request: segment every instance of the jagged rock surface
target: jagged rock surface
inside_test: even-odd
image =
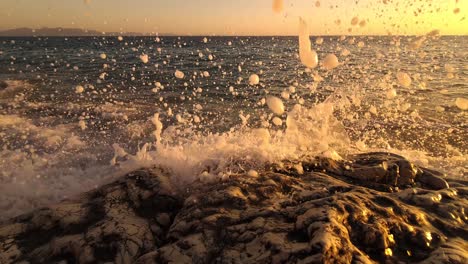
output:
[[[372,153],[352,157],[345,162],[319,158],[273,165],[255,177],[239,175],[226,180],[208,183],[196,182],[182,190],[172,183],[168,174],[161,169],[141,170],[127,175],[120,180],[77,198],[12,219],[0,226],[0,263],[28,262],[33,263],[142,263],[380,263],[385,262],[468,263],[467,203],[468,185],[464,181],[447,180],[436,172],[417,167],[401,157],[385,153]]]

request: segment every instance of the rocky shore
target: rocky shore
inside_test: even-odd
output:
[[[305,158],[300,161],[287,161],[269,166],[255,175],[239,175],[213,182],[196,182],[187,186],[181,186],[173,180],[168,172],[160,168],[139,170],[124,176],[117,181],[75,198],[0,223],[0,263],[241,263],[468,263],[468,182],[451,179],[437,172],[416,166],[402,157],[386,153],[370,153],[354,156],[342,162],[324,158]]]

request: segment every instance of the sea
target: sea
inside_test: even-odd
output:
[[[301,63],[298,37],[116,37],[44,37],[0,38],[0,220],[8,218],[88,191],[141,167],[163,166],[182,185],[197,181],[214,181],[253,171],[259,172],[271,163],[317,156],[344,159],[350,155],[363,152],[386,151],[401,155],[418,165],[438,170],[453,178],[467,178],[468,122],[468,36],[312,36],[312,48],[318,55],[319,66],[310,70]]]

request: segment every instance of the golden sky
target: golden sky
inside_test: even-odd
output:
[[[284,0],[284,10],[280,13],[275,13],[272,8],[273,0],[104,0],[0,0],[0,29],[23,27],[37,28],[44,27],[67,27],[93,29],[105,32],[171,33],[181,35],[297,35],[298,16],[304,17],[310,26],[311,33],[316,35],[369,34],[423,34],[437,28],[443,35],[468,35],[468,0],[305,0]],[[352,25],[352,20],[355,16],[358,24]]]

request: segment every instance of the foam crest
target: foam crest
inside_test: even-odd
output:
[[[330,100],[310,108],[303,107],[297,103],[287,115],[285,127],[280,129],[268,128],[249,128],[244,125],[237,129],[232,129],[228,132],[213,134],[193,133],[183,138],[179,137],[182,127],[178,126],[169,127],[161,133],[161,127],[157,126],[155,133],[157,139],[156,143],[146,144],[134,155],[130,155],[118,145],[114,145],[115,154],[113,164],[118,163],[122,168],[131,167],[144,167],[161,166],[171,171],[174,176],[183,181],[188,182],[201,178],[222,178],[232,174],[246,173],[250,170],[260,170],[268,164],[289,160],[297,160],[307,156],[321,155],[337,159],[341,159],[340,153],[346,153],[349,148],[350,141],[343,126],[334,115],[334,102]]]

